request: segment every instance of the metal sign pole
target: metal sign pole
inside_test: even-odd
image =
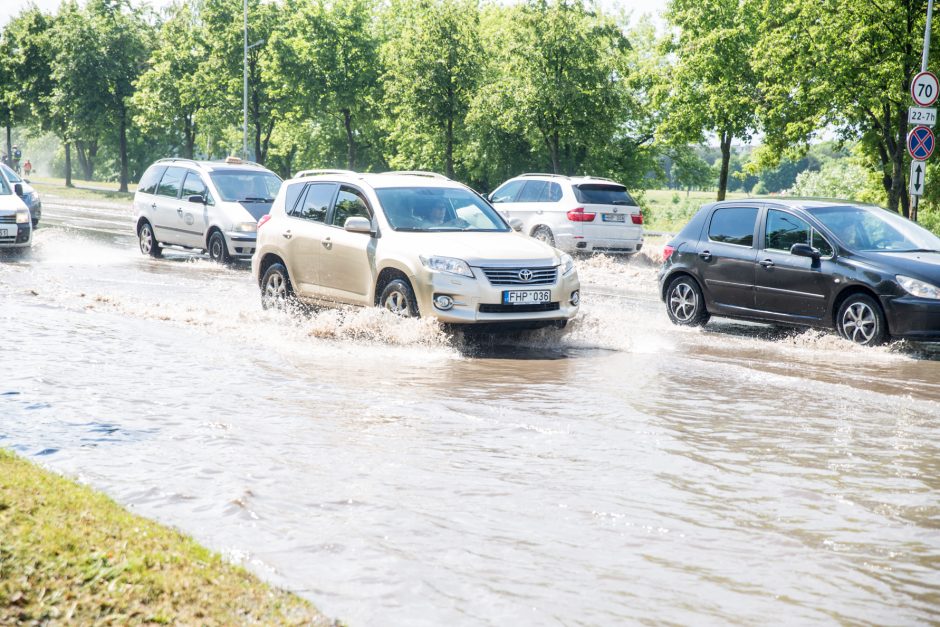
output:
[[[248,96],[247,92],[248,88],[247,67],[248,41],[248,1],[244,0],[243,6],[244,8],[244,36],[243,40],[244,44],[243,55],[243,159],[248,160],[247,120]],[[932,3],[933,0],[928,0]]]
[[[927,15],[925,29],[923,51],[922,55],[921,72],[927,72],[930,41],[933,4],[933,0],[928,0]],[[916,222],[918,218],[918,202],[919,196],[911,194],[911,205],[910,216],[912,220]]]

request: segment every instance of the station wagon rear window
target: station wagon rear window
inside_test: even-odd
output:
[[[574,191],[577,201],[584,204],[595,204],[618,205],[636,206],[636,203],[628,193],[625,187],[613,184],[582,184],[573,186]]]

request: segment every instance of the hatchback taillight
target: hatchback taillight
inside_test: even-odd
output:
[[[268,221],[270,220],[271,216],[270,214],[264,214],[266,215],[262,216],[258,222],[257,227],[259,229]]]
[[[668,260],[675,250],[673,246],[666,244],[663,249],[663,261],[664,263]]]
[[[567,217],[569,221],[578,222],[591,222],[595,217],[596,213],[586,213],[583,207],[579,207],[567,212]]]
[[[642,213],[638,213],[636,214],[632,214],[631,217],[632,223],[638,225],[642,225],[643,223],[643,217]]]

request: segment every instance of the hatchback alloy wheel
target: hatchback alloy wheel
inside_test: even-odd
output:
[[[698,326],[707,323],[709,315],[705,308],[702,294],[696,282],[691,277],[681,276],[672,281],[667,291],[667,312],[671,320],[676,324],[686,326]]]
[[[860,294],[850,297],[840,308],[838,320],[838,330],[844,338],[861,345],[876,345],[882,343],[887,336],[885,320],[880,308],[869,296]]]

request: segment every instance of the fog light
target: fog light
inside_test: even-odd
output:
[[[576,306],[579,304],[580,300],[580,295],[578,290],[571,292],[571,294],[570,301],[571,305]]]
[[[576,248],[581,249],[587,248],[586,247],[587,243],[582,241],[583,242],[579,242],[576,244]]]
[[[435,307],[441,310],[447,310],[451,309],[454,305],[453,299],[447,295],[439,294],[434,296],[434,303]]]

